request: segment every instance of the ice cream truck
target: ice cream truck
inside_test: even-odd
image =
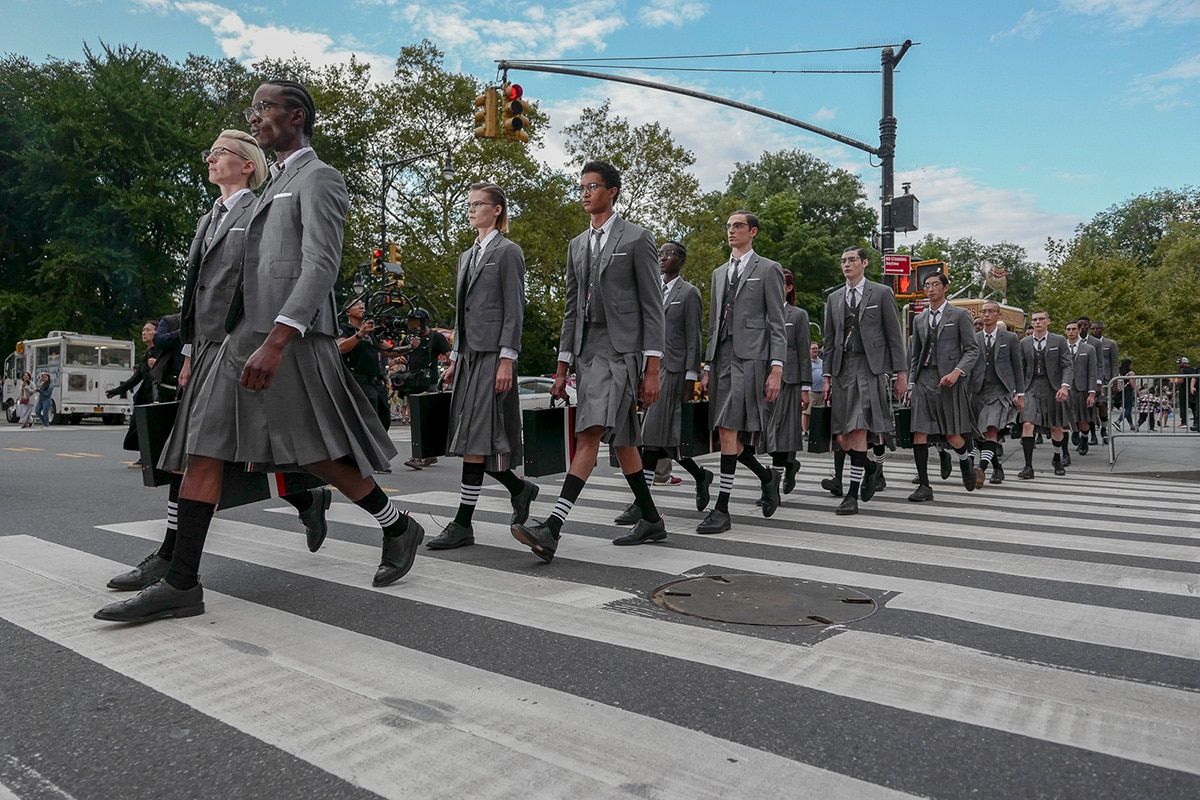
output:
[[[4,374],[4,412],[10,422],[17,422],[17,390],[23,372],[30,372],[35,386],[42,372],[51,374],[53,393],[48,422],[52,424],[77,424],[85,417],[99,417],[107,424],[118,424],[127,421],[132,412],[132,399],[119,397],[107,398],[105,392],[116,387],[132,374],[134,363],[134,345],[132,341],[68,331],[51,331],[45,338],[21,340],[5,361]]]

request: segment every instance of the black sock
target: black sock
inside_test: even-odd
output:
[[[547,519],[545,524],[549,527],[556,538],[558,537],[564,522],[585,485],[585,481],[569,473],[565,478],[558,498],[551,514]],[[640,473],[638,479],[642,479]]]
[[[691,457],[682,457],[674,460],[679,464],[697,481],[703,479],[704,471]]]
[[[885,444],[881,443],[874,445],[871,449],[871,451],[875,457],[876,462],[882,461],[887,449]]]
[[[850,452],[850,481],[847,496],[856,499],[859,497],[859,488],[866,470],[867,460],[867,456],[866,451],[859,451],[855,450]]]
[[[292,506],[300,513],[307,511],[311,506],[313,502],[312,493],[306,490],[295,492],[280,496],[280,499]]]
[[[181,498],[179,502],[179,515],[177,536],[174,546],[171,565],[165,578],[166,582],[176,589],[185,590],[196,586],[198,582],[198,570],[205,540],[215,509],[215,504]]]
[[[970,460],[971,456],[970,448],[965,444],[960,448],[954,448],[955,453],[957,454],[960,461]]]
[[[1069,439],[1064,435],[1061,440],[1052,440],[1054,457],[1061,459],[1059,452],[1061,450],[1062,454],[1066,454]]]
[[[781,451],[777,452],[771,453],[772,461],[772,466],[776,468],[782,469],[788,466],[792,460],[792,454],[785,451]]]
[[[461,526],[470,527],[473,514],[482,487],[484,471],[484,464],[480,462],[463,462],[460,492],[460,502],[454,522]]]
[[[993,461],[996,457],[997,453],[996,443],[989,440],[984,440],[979,443],[979,447],[981,452],[980,468],[986,472]]]
[[[835,450],[833,458],[834,462],[834,479],[840,482],[842,480],[846,456],[846,452],[840,448]]]
[[[929,485],[928,472],[929,448],[928,442],[921,444],[913,444],[913,450],[914,460],[920,485]]]
[[[1069,455],[1069,438],[1065,435],[1058,445],[1063,456]],[[1081,432],[1080,435],[1085,441],[1087,437],[1087,432]]]
[[[168,561],[172,559],[177,536],[179,494],[182,482],[182,474],[173,474],[169,484],[169,494],[167,508],[167,516],[166,527],[163,541],[158,552],[158,556]]]
[[[1022,436],[1021,441],[1025,462],[1026,468],[1032,468],[1032,463],[1035,446],[1035,442],[1034,438],[1031,434],[1030,436]]]
[[[767,482],[771,477],[770,471],[766,468],[762,466],[755,456],[755,448],[747,444],[737,458],[738,462],[746,466],[758,478],[760,482]]]
[[[650,486],[654,481],[655,473],[657,466],[664,454],[662,450],[658,448],[645,448],[642,453],[642,472],[645,485]]]
[[[404,533],[407,527],[408,519],[407,514],[401,514],[389,500],[378,484],[374,484],[373,489],[365,496],[354,503],[374,516],[379,523],[385,536],[398,536]]]
[[[624,476],[633,493],[635,503],[641,511],[644,520],[652,523],[660,521],[661,517],[654,504],[649,487],[642,472],[624,474]]]
[[[714,509],[728,514],[728,504],[733,485],[738,460],[738,456],[721,454],[720,462],[719,495]]]
[[[524,488],[525,482],[510,469],[502,471],[485,471],[486,474],[499,482],[511,495],[515,496]]]

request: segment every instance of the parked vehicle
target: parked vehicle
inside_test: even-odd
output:
[[[553,378],[538,376],[518,376],[517,381],[517,387],[521,410],[544,408],[549,407],[551,398],[550,391],[554,382]],[[567,386],[566,390],[569,400],[573,406],[576,402],[576,393],[574,387]]]
[[[127,422],[132,413],[132,400],[128,398],[105,398],[105,392],[117,386],[132,373],[134,361],[134,345],[132,341],[66,331],[51,331],[45,338],[22,340],[6,359],[4,370],[4,412],[9,422],[17,422],[16,391],[22,372],[29,371],[36,383],[42,372],[50,373],[54,392],[48,419],[49,424],[78,424],[84,417],[99,416],[107,424],[120,424]]]

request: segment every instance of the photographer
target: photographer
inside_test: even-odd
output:
[[[385,430],[389,429],[391,420],[389,394],[381,359],[381,354],[393,352],[391,348],[384,345],[375,338],[375,324],[373,320],[364,319],[365,305],[360,298],[350,301],[345,310],[347,321],[341,325],[337,346],[343,361],[371,404]]]
[[[404,345],[393,349],[393,354],[405,354],[405,370],[393,377],[393,386],[400,397],[436,390],[439,381],[438,358],[451,352],[451,345],[444,335],[429,327],[429,313],[423,309],[414,307],[408,314],[406,322],[407,328],[407,340]],[[436,463],[436,458],[419,459],[414,457],[404,463],[411,468],[419,469]]]

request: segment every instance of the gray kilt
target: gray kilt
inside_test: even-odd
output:
[[[911,390],[911,431],[934,435],[973,435],[977,415],[972,411],[967,377],[961,377],[953,387],[945,388],[939,386],[939,377],[934,369],[928,368],[922,370]]]
[[[1086,422],[1090,425],[1098,425],[1100,421],[1098,408],[1094,405],[1091,409],[1087,405],[1088,393],[1071,388],[1069,392],[1069,397],[1067,403],[1067,416],[1073,428],[1080,422]]]
[[[841,373],[831,377],[831,428],[833,434],[845,434],[862,429],[875,433],[894,434],[894,421],[888,391],[888,379],[886,375],[872,375],[865,353],[845,352],[843,356]]]
[[[712,427],[729,429],[747,433],[765,433],[768,427],[769,411],[765,396],[767,362],[762,360],[743,360],[735,357],[731,343],[718,345],[715,369],[710,369],[709,390]]]
[[[784,383],[776,400],[770,407],[768,426],[765,442],[767,452],[793,452],[802,449],[803,430],[802,425],[802,385]]]
[[[163,449],[158,466],[162,470],[173,472],[183,472],[186,468],[186,444],[189,429],[201,427],[205,424],[201,415],[197,413],[194,399],[203,384],[210,379],[221,343],[198,339],[194,343],[191,357],[189,383],[180,394],[175,423]]]
[[[577,385],[576,433],[595,426],[603,427],[602,441],[613,446],[636,446],[640,444],[640,428],[637,413],[641,353],[620,354],[612,346],[606,326],[585,323],[582,347],[576,363]]]
[[[1018,421],[1018,413],[1012,399],[1012,394],[1002,384],[986,383],[976,397],[978,407],[977,416],[977,429],[980,434],[984,433],[990,428],[995,428],[1002,433],[1007,430],[1012,423]]]
[[[645,412],[642,429],[642,443],[644,447],[664,448],[674,457],[673,450],[677,449],[681,442],[681,427],[682,405],[685,400],[684,393],[687,382],[684,372],[673,372],[664,370],[661,374],[661,387],[659,399]]]
[[[267,334],[254,332],[244,318],[212,357],[214,362],[203,382],[195,385],[185,443],[185,453],[228,461],[271,465],[277,472],[327,460],[351,458],[363,477],[386,467],[397,452],[368,400],[343,363],[333,337],[313,332],[293,338],[284,350],[280,366],[267,390],[251,391],[238,383],[246,361],[265,339]]]
[[[476,353],[464,348],[458,352],[456,364],[448,433],[447,454],[455,456],[476,455],[486,456],[485,469],[492,471],[504,471],[522,462],[521,412],[518,394],[515,384],[516,366],[514,361],[514,386],[504,394],[496,395],[494,388],[499,356],[497,352]]]
[[[1051,386],[1048,378],[1043,376],[1034,378],[1028,387],[1024,396],[1024,407],[1021,413],[1021,423],[1030,422],[1044,433],[1055,427],[1069,427],[1069,423],[1066,403],[1058,403],[1055,397],[1057,389]]]

